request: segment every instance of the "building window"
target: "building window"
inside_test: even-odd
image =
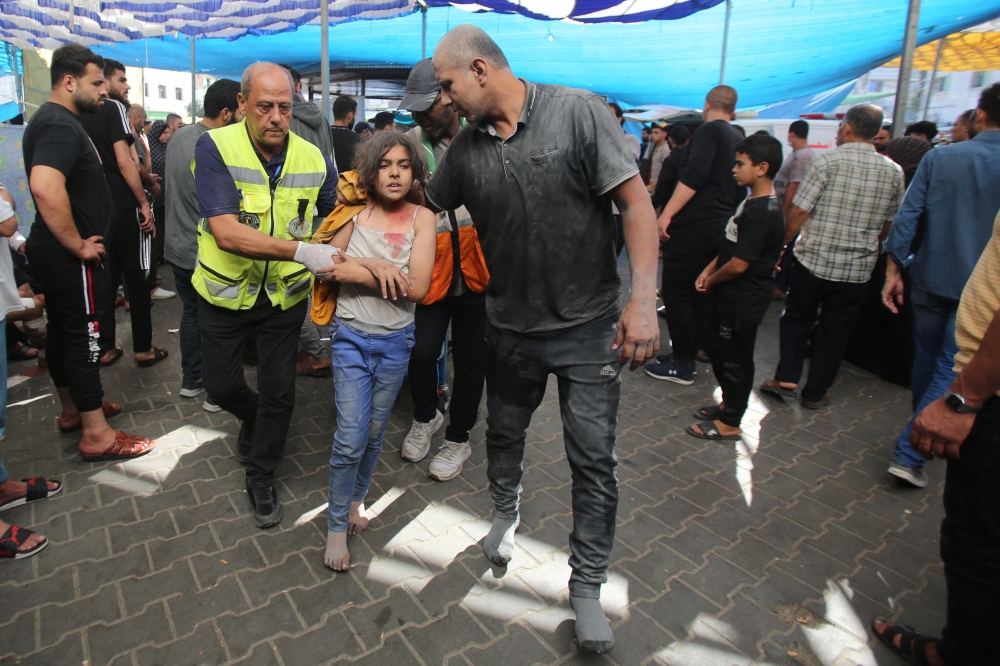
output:
[[[181,102],[183,98],[182,91],[183,93],[182,88],[176,86],[175,91],[175,99]]]
[[[879,93],[883,92],[884,86],[884,81],[879,80],[877,81],[868,81],[868,93]]]
[[[148,82],[143,84],[144,88],[144,97],[149,97],[149,86]]]
[[[164,85],[158,85],[158,97],[161,99],[166,99],[166,86]]]
[[[972,79],[971,88],[980,88],[984,87],[985,83],[986,72],[974,72],[972,75]]]
[[[946,77],[938,77],[934,79],[932,87],[932,91],[936,94],[945,92],[945,87]]]

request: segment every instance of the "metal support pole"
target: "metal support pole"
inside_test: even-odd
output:
[[[920,8],[920,0],[909,0],[909,5],[898,79],[893,118],[893,127],[892,134],[893,138],[901,136],[904,130],[909,99],[909,89],[913,57],[916,45]]]
[[[924,91],[924,101],[923,108],[922,119],[926,121],[934,92],[934,84],[941,60],[943,48],[947,37],[939,39],[934,65],[931,74]]]
[[[726,0],[726,10],[722,50],[719,85],[724,85],[726,62],[727,52],[731,12],[731,0]]]
[[[427,5],[421,5],[422,23],[422,33],[421,56],[421,60],[426,59],[427,35]]]
[[[193,34],[191,37],[191,114],[192,124],[197,123],[196,84],[196,45],[196,38]]]
[[[329,125],[331,124],[330,91],[329,46],[329,4],[328,0],[320,0],[321,30],[321,102],[323,111],[323,115]]]

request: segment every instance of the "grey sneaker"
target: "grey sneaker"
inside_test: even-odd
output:
[[[446,440],[444,444],[430,464],[428,472],[429,477],[438,481],[446,481],[456,477],[461,473],[464,463],[471,455],[471,446],[468,441],[460,443]]]
[[[440,411],[436,411],[435,416],[429,423],[422,423],[414,420],[410,430],[403,442],[401,450],[402,457],[409,462],[419,462],[428,454],[432,436],[443,426],[444,416]]]
[[[922,469],[918,470],[909,467],[898,461],[893,461],[888,468],[888,473],[907,482],[916,487],[921,488],[925,488],[928,484],[928,478],[926,474]]]
[[[254,525],[259,528],[264,529],[275,526],[281,522],[283,515],[282,508],[278,499],[276,491],[272,484],[264,487],[247,487],[247,494],[251,504],[252,512],[251,518]]]
[[[204,411],[211,413],[217,413],[222,411],[221,406],[217,405],[210,396],[207,396],[203,404]]]

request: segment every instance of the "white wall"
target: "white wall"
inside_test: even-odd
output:
[[[134,103],[141,103],[148,112],[175,113],[185,118],[186,123],[190,121],[191,81],[190,72],[181,72],[148,68],[127,67],[127,76],[132,87],[129,100]],[[200,102],[204,99],[205,91],[217,78],[202,74],[196,74],[196,99]],[[177,100],[179,90],[181,95]]]

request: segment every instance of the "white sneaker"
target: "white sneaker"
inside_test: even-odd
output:
[[[199,386],[195,388],[182,388],[179,393],[180,397],[191,398],[196,397],[206,392],[202,386]]]
[[[212,401],[211,397],[207,397],[203,404],[203,410],[210,413],[217,413],[222,411],[222,407]]]
[[[176,292],[170,291],[165,289],[161,287],[157,287],[151,294],[151,300],[165,300],[173,298],[176,296]]]
[[[461,443],[445,440],[444,444],[430,464],[428,472],[429,477],[438,481],[446,481],[456,477],[461,473],[464,462],[471,457],[471,446],[468,441]]]
[[[414,420],[410,430],[403,442],[401,452],[402,458],[410,462],[419,462],[426,456],[429,451],[432,436],[442,427],[444,419],[443,413],[436,410],[435,417],[428,423],[422,423]]]

